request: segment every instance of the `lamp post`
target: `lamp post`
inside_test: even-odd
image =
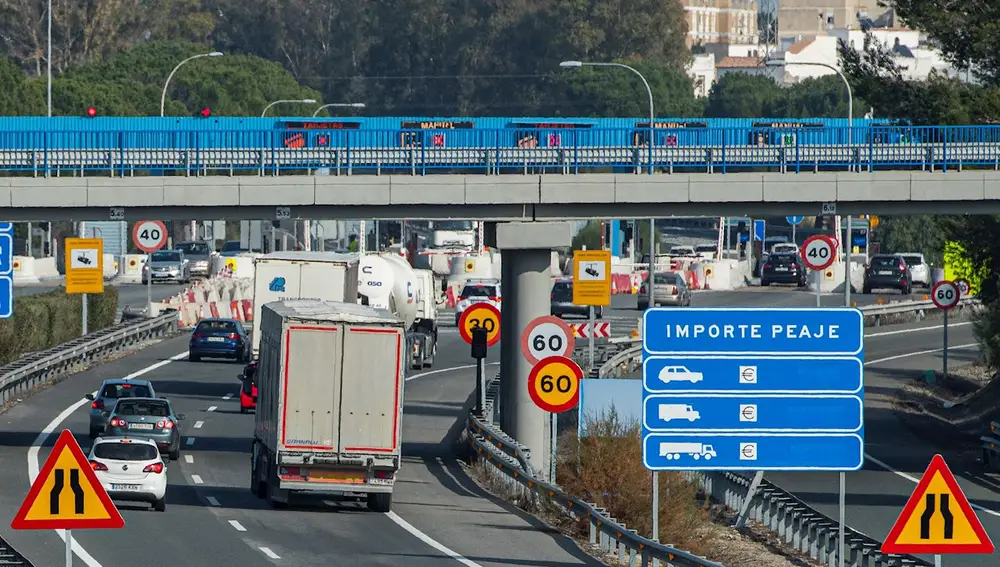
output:
[[[340,108],[347,108],[364,109],[366,105],[363,103],[329,103],[323,105],[316,109],[312,116],[315,117],[324,109],[333,107]]]
[[[644,75],[636,69],[626,64],[610,62],[563,61],[559,64],[561,68],[605,67],[621,68],[635,74],[642,82],[647,92],[648,98],[649,120],[649,144],[650,158],[648,168],[651,174],[653,169],[652,162],[653,135],[655,116],[653,94],[650,86]],[[650,236],[649,294],[649,303],[650,307],[654,306],[652,286],[655,246],[654,234],[655,230],[655,219],[650,219]],[[633,242],[638,242],[638,220],[633,220]],[[640,256],[637,250],[635,256],[638,260]],[[633,243],[633,250],[636,248]]]
[[[47,99],[47,116],[51,118],[53,110],[52,91],[52,35],[53,15],[52,17],[53,4],[52,0],[48,0],[47,9]]]
[[[264,118],[269,109],[276,105],[281,104],[315,104],[317,100],[311,99],[283,99],[281,100],[277,100],[270,103],[265,107],[260,116]]]
[[[185,59],[176,65],[166,79],[161,96],[161,103],[160,107],[161,117],[165,116],[165,101],[169,85],[173,77],[180,68],[187,63],[194,60],[206,57],[216,57],[223,56],[223,53],[219,52],[212,52],[192,56]]]

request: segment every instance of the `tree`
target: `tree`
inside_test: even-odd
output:
[[[572,249],[575,250],[602,250],[602,221],[588,221],[586,225],[572,238]]]
[[[625,69],[597,68],[567,69],[564,76],[554,84],[562,87],[563,97],[566,102],[552,113],[557,115],[606,117],[611,116],[634,116],[648,119],[648,93],[638,77]],[[696,117],[702,115],[704,102],[694,97],[693,85],[689,77],[681,70],[664,64],[644,63],[631,63],[648,80],[654,99],[654,107],[657,117]]]
[[[705,110],[706,117],[756,118],[761,117],[804,118],[826,117],[831,118],[846,118],[848,109],[848,99],[846,89],[841,80],[835,75],[806,79],[792,86],[784,87],[777,84],[771,77],[744,73],[728,73],[716,82],[709,95]],[[855,109],[864,108],[864,102],[855,97]]]

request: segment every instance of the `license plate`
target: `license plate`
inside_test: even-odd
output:
[[[368,480],[369,484],[380,485],[389,485],[394,483],[393,479],[373,478]]]
[[[150,423],[128,423],[128,429],[133,430],[151,430],[154,428],[154,424]]]
[[[881,275],[892,275],[892,272],[890,271],[879,271],[878,274]]]
[[[209,337],[208,336],[207,341],[212,342],[224,342],[226,338],[222,337]]]
[[[136,491],[140,490],[141,486],[134,484],[111,484],[111,489],[115,491]]]
[[[782,272],[787,272],[789,269],[786,267],[777,267],[776,266],[775,271]]]

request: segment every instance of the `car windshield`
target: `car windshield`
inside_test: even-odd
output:
[[[152,446],[144,443],[105,442],[97,444],[94,448],[94,456],[100,459],[124,461],[147,461],[156,459],[158,455],[158,449]]]
[[[717,245],[700,245],[695,248],[695,252],[717,252]]]
[[[665,274],[654,274],[654,285],[676,285],[676,275],[673,273],[669,273]]]
[[[233,333],[237,332],[237,327],[235,323],[230,321],[201,321],[194,332],[218,332]]]
[[[434,230],[461,231],[468,231],[473,230],[472,221],[434,221]]]
[[[924,260],[919,256],[915,256],[912,255],[908,256],[903,256],[903,259],[906,265],[910,266],[914,266],[922,264]]]
[[[774,264],[781,265],[788,265],[794,263],[795,257],[792,255],[783,254],[783,255],[774,254],[769,257],[768,261]]]
[[[891,256],[877,256],[872,258],[871,263],[872,266],[878,268],[898,268],[898,262],[896,258]]]
[[[476,286],[466,286],[461,293],[462,297],[496,297],[496,286],[480,285]]]
[[[180,253],[175,251],[161,251],[159,252],[155,252],[151,254],[151,261],[156,262],[179,262],[181,257]]]
[[[121,416],[141,416],[164,417],[169,417],[171,412],[169,406],[166,402],[154,401],[119,401],[115,408],[114,413]]]
[[[572,296],[572,284],[568,282],[558,282],[554,284],[552,291],[552,295],[556,298],[566,298]]]
[[[224,252],[233,252],[241,250],[241,245],[240,241],[227,241],[223,246],[221,250]]]
[[[153,394],[148,387],[144,385],[122,384],[106,384],[101,392],[100,397],[110,399],[134,397],[152,397]]]
[[[190,243],[181,243],[176,247],[187,255],[211,255],[211,250],[206,243],[196,242]]]
[[[687,247],[676,247],[670,249],[670,255],[689,255],[693,254],[694,249]]]

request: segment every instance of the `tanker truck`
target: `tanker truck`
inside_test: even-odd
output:
[[[400,255],[387,254],[383,255],[364,255],[360,257],[358,288],[359,302],[375,308],[386,309],[403,321],[406,333],[408,361],[411,368],[418,369],[432,366],[436,355],[438,335],[436,317],[436,305],[433,293],[428,293],[426,277],[420,277]]]

